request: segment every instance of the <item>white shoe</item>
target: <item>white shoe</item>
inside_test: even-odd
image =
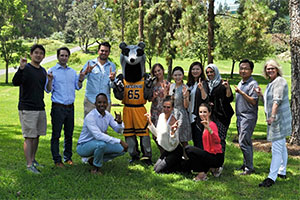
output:
[[[82,157],[81,161],[85,164],[89,164],[88,163],[89,158],[87,157]]]

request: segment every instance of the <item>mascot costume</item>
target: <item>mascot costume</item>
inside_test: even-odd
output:
[[[145,45],[142,41],[137,45],[128,45],[123,41],[119,46],[122,51],[120,57],[120,61],[122,68],[122,74],[119,74],[114,82],[115,85],[113,91],[116,98],[122,101],[124,105],[123,112],[123,119],[125,127],[123,134],[128,145],[128,151],[131,157],[130,163],[131,163],[140,159],[140,152],[138,146],[137,136],[140,136],[140,143],[142,154],[142,161],[148,165],[152,165],[151,156],[152,158],[151,144],[149,135],[147,117],[143,115],[147,112],[144,104],[152,98],[152,91],[153,79],[149,75],[145,73],[145,58],[144,49]]]

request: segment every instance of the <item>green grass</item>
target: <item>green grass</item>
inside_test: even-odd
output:
[[[75,125],[73,142],[73,158],[75,165],[64,169],[55,169],[50,150],[51,128],[51,120],[50,115],[51,103],[50,94],[45,94],[45,99],[48,124],[47,135],[40,138],[40,143],[36,159],[46,167],[41,169],[42,174],[36,175],[26,172],[25,159],[23,153],[23,139],[17,109],[19,88],[4,84],[4,76],[0,76],[0,153],[1,157],[0,168],[0,199],[299,199],[300,159],[289,158],[287,170],[288,180],[277,180],[275,185],[270,188],[258,188],[258,184],[268,175],[271,158],[271,153],[254,151],[254,165],[257,173],[249,176],[240,176],[234,169],[242,164],[242,154],[239,148],[234,145],[232,141],[237,133],[236,129],[235,116],[232,120],[227,139],[227,146],[224,171],[219,179],[209,176],[209,180],[205,182],[192,182],[193,174],[155,174],[152,167],[146,167],[141,164],[133,165],[128,165],[129,155],[127,154],[103,165],[103,176],[94,176],[89,173],[90,166],[82,164],[80,158],[76,152],[76,144],[80,134],[83,122],[83,102],[85,86],[85,82],[82,90],[76,92],[75,109]],[[253,138],[266,139],[266,125],[262,104],[260,104],[258,121]],[[73,68],[79,71],[87,59],[94,58],[92,54],[84,55],[80,54],[82,65],[72,65]],[[153,161],[157,160],[159,152],[154,142],[152,142],[153,156]],[[267,82],[262,76],[255,76],[261,87],[265,88]],[[231,86],[238,83],[239,78],[237,74],[230,81]],[[226,71],[226,62],[218,64],[221,71]],[[177,61],[183,65],[189,67],[190,61]],[[109,128],[109,133],[118,138],[124,138],[113,132]],[[112,111],[121,111],[123,107],[113,107]],[[44,66],[49,69],[56,62]],[[63,136],[60,147],[61,153],[63,148]],[[113,103],[120,103],[119,101],[113,98]],[[146,106],[149,111],[150,102]],[[9,75],[9,81],[13,75]],[[287,78],[289,83],[291,78]],[[223,75],[225,79],[227,75]]]

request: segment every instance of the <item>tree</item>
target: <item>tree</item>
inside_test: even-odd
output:
[[[0,3],[0,9],[1,13],[0,20],[0,57],[5,61],[6,71],[6,76],[5,83],[8,83],[8,69],[9,65],[19,62],[20,54],[23,54],[25,50],[21,40],[19,40],[20,32],[17,25],[23,21],[24,15],[26,12],[26,7],[21,0],[13,0],[15,1],[7,0],[2,0]]]
[[[213,59],[214,43],[214,32],[215,22],[214,5],[214,0],[209,0],[208,15],[208,63],[213,63]]]
[[[299,56],[300,48],[300,4],[299,0],[290,0],[289,3],[289,8],[291,23],[291,49],[292,79],[292,83],[291,94],[292,92],[291,100],[292,122],[292,135],[290,141],[291,144],[295,144],[300,145],[300,109],[300,80],[299,76],[300,70],[300,54]]]
[[[143,34],[144,28],[144,12],[143,7],[144,3],[143,0],[139,0],[139,30],[138,28],[139,32],[139,39],[140,41],[144,41],[144,32]]]
[[[181,19],[179,20],[180,24],[180,28],[177,29],[175,35],[176,39],[175,43],[178,51],[182,57],[187,57],[193,59],[198,58],[203,65],[206,61],[207,57],[207,11],[206,4],[201,0],[197,0],[196,2],[182,1],[183,10]]]
[[[232,77],[234,69],[235,62],[240,60],[244,58],[250,59],[256,61],[260,61],[273,52],[273,48],[270,42],[270,37],[266,33],[269,24],[274,12],[270,11],[267,6],[263,3],[257,0],[242,2],[238,14],[236,17],[226,18],[221,18],[220,21],[221,25],[217,35],[218,35],[218,47],[219,53],[222,58],[228,59],[228,58],[232,59],[232,64],[231,77]]]
[[[158,55],[165,53],[165,56],[168,68],[168,80],[172,79],[171,78],[171,74],[173,61],[176,55],[176,47],[173,43],[175,39],[174,35],[177,28],[179,24],[179,19],[181,18],[181,14],[182,10],[180,2],[171,0],[169,1],[160,1],[150,8],[148,10],[145,20],[147,24],[144,31],[153,31],[155,36],[155,37],[150,38],[154,41],[149,41],[150,43],[155,44],[157,51]]]
[[[96,40],[99,35],[99,32],[95,15],[95,1],[93,0],[86,0],[84,1],[75,3],[70,11],[66,14],[68,17],[68,21],[66,27],[66,31],[73,31],[78,38],[79,40],[79,45],[84,52],[87,52],[88,50],[89,45],[93,44]],[[93,41],[91,43],[91,40],[95,40]]]

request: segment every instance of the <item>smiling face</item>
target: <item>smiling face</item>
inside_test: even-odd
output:
[[[68,52],[65,50],[60,50],[60,52],[58,58],[59,64],[62,66],[66,66],[67,62],[68,62],[69,56]]]
[[[182,83],[183,77],[184,77],[183,73],[179,70],[177,70],[173,72],[172,77],[176,83]]]
[[[249,79],[252,73],[252,71],[249,63],[241,63],[239,69],[239,73],[243,80],[245,81]]]
[[[99,51],[98,49],[98,53],[100,60],[102,60],[106,61],[110,53],[110,51],[109,47],[102,45],[101,44]]]
[[[277,67],[275,67],[270,64],[269,63],[266,67],[266,73],[267,75],[270,79],[272,82],[278,75],[278,71]]]
[[[199,65],[195,65],[191,70],[192,75],[197,82],[202,72],[201,67]]]
[[[209,120],[210,118],[211,112],[209,112],[208,108],[205,106],[200,106],[199,109],[199,115],[202,121],[203,120]]]
[[[154,69],[153,72],[154,76],[159,80],[163,80],[164,71],[162,70],[160,66],[157,65]]]
[[[31,54],[30,52],[31,61],[35,64],[39,65],[41,63],[45,56],[45,54],[43,50],[39,48],[36,48]]]
[[[108,105],[108,101],[107,97],[103,95],[99,95],[96,99],[95,105],[98,112],[103,115],[105,114],[105,111]]]
[[[213,80],[215,76],[215,73],[213,69],[209,67],[206,69],[206,73],[209,80]]]
[[[170,101],[165,101],[163,104],[163,111],[165,114],[166,115],[170,115],[173,110],[172,102]]]

